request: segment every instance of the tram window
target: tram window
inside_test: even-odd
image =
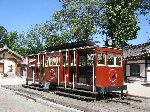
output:
[[[114,60],[115,54],[112,53],[108,53],[107,56],[107,65],[114,65]]]
[[[64,61],[64,65],[68,65],[68,58],[66,58],[66,56],[63,57]]]
[[[53,57],[53,65],[56,65],[56,57]]]
[[[60,57],[57,57],[57,65],[60,65]]]
[[[74,61],[74,60],[73,56],[70,56],[71,61],[71,65],[73,65]]]
[[[117,66],[121,66],[121,63],[122,59],[121,55],[117,54],[116,57],[116,64]]]
[[[71,54],[70,58],[71,60],[71,66],[75,65],[74,64],[74,58]]]
[[[52,57],[49,57],[49,65],[50,65],[54,64],[52,62]]]
[[[79,66],[86,66],[86,57],[84,56],[79,56]]]
[[[87,65],[92,66],[93,65],[94,55],[95,54],[87,54]]]
[[[106,53],[102,52],[98,54],[98,64],[100,64],[101,66],[101,64],[105,65],[105,61]]]
[[[45,66],[46,67],[48,67],[49,63],[48,57],[46,57]]]

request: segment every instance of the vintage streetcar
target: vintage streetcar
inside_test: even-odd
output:
[[[115,91],[122,91],[127,89],[127,87],[124,83],[123,62],[123,52],[121,49],[117,49],[115,48],[102,46],[102,47],[96,45],[91,42],[78,42],[74,43],[70,43],[63,45],[51,47],[44,51],[37,54],[29,55],[28,58],[27,70],[26,85],[35,84],[43,85],[42,87],[45,89],[50,89],[51,87],[56,88],[61,88],[66,89],[68,88],[72,90],[87,91],[94,93],[110,92]]]

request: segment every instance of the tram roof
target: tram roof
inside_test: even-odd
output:
[[[57,46],[53,46],[46,49],[46,52],[55,51],[59,50],[70,49],[82,47],[89,46],[93,46],[96,44],[94,42],[88,41],[79,41],[81,42],[76,42],[68,43],[61,45]]]

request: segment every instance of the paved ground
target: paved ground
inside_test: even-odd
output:
[[[146,97],[150,97],[150,84],[148,85],[147,85],[143,82],[136,82],[132,83],[124,83],[127,85],[128,91],[129,94],[134,95]],[[26,80],[25,82],[25,78],[15,77],[13,78],[0,78],[0,85],[19,85],[17,84],[21,85],[19,84],[25,84]]]
[[[34,100],[27,99],[23,97],[17,95],[13,92],[0,87],[0,112],[70,112],[74,110],[71,109],[66,107],[60,106],[62,105],[53,104],[53,103],[45,105],[45,103],[43,104],[32,101]]]
[[[13,78],[2,77],[4,78],[0,77],[0,85],[16,85],[25,84],[26,83],[26,79],[25,78],[17,77],[11,77]]]
[[[56,104],[48,102],[50,103],[48,105],[44,105],[48,103],[42,103],[42,104],[38,102],[34,102],[33,100],[29,100],[24,97],[19,96],[15,94],[16,93],[9,90],[5,89],[1,87],[0,88],[0,112],[64,112],[77,111],[77,110]],[[125,83],[128,87],[128,93],[132,95],[142,96],[145,97],[149,97],[150,99],[150,85],[147,85],[143,82],[136,82],[132,83]],[[124,110],[127,109],[134,112],[140,111],[142,110],[142,112],[144,111],[145,112],[149,111],[149,100],[145,100],[145,102],[137,104],[134,106],[129,107],[127,106],[122,105],[122,107],[120,105],[119,111],[120,110]],[[21,78],[17,77],[15,78],[0,78],[0,85],[18,85],[25,84],[25,78]],[[115,104],[117,106],[118,104],[113,103],[107,104],[107,109],[103,107],[102,109],[105,110],[103,109],[109,110],[108,108],[113,108],[114,110],[117,108],[114,108]],[[104,104],[102,104],[102,103],[98,103],[99,107]],[[136,109],[132,109],[136,107],[139,107]],[[70,102],[71,100],[72,99],[67,100]],[[89,106],[92,105],[91,103]],[[80,103],[83,104],[83,102]],[[93,107],[95,108],[94,105]],[[138,108],[141,108],[141,110],[140,109]]]
[[[150,99],[150,84],[148,85],[143,82],[142,82],[136,81],[138,82],[128,83],[124,83],[127,85],[128,91],[129,94],[134,95],[145,97],[149,97]]]
[[[21,96],[15,94],[15,92],[2,88],[1,85],[16,85],[25,84],[25,80],[26,79],[17,77],[15,78],[0,78],[0,112],[67,112],[76,111],[78,110],[74,109],[57,104],[49,102],[45,102],[41,103],[36,102],[30,99],[26,99],[25,97],[21,97]]]

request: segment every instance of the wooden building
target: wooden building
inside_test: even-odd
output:
[[[150,82],[150,42],[147,42],[147,43],[131,46],[129,46],[129,47],[125,49],[124,54],[126,67],[125,65],[125,72],[126,78],[127,80],[138,81],[136,80],[141,81]]]
[[[18,54],[10,49],[6,46],[2,47],[4,48],[0,48],[0,75],[3,76],[11,76],[20,75],[21,63],[23,59],[23,57]]]

